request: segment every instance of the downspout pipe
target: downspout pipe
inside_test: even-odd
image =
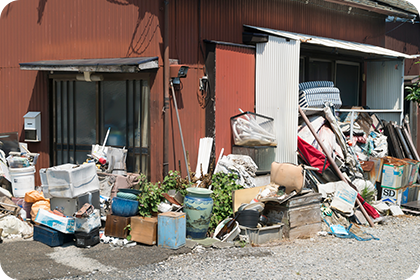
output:
[[[164,39],[163,37],[164,51],[163,63],[164,73],[164,92],[163,123],[163,162],[162,179],[168,174],[169,170],[169,163],[168,159],[169,149],[169,96],[170,74],[169,55],[169,0],[164,0]]]

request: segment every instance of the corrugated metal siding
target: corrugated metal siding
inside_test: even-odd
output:
[[[399,22],[394,23],[386,23],[386,30],[387,32],[385,38],[385,47],[390,49],[408,54],[420,54],[420,36],[413,36],[413,34],[420,34],[420,24],[412,24],[408,22],[403,24]],[[420,75],[420,65],[415,63],[419,59],[405,59],[405,75]]]
[[[233,143],[230,122],[230,117],[240,114],[239,107],[244,111],[249,111],[254,112],[255,96],[255,49],[246,48],[222,45],[216,45],[216,65],[215,70],[216,74],[215,103],[215,114],[216,132],[215,130],[216,155],[218,156],[222,148],[224,148],[224,154],[230,154]]]
[[[160,56],[160,45],[162,41],[159,20],[162,15],[160,9],[161,1],[146,1],[118,2],[98,0],[86,1],[81,0],[69,1],[38,1],[20,0],[11,3],[3,13],[0,23],[0,70],[0,88],[2,103],[0,132],[19,131],[20,140],[23,140],[23,116],[28,111],[41,111],[42,127],[42,141],[38,143],[28,143],[29,149],[41,154],[37,164],[37,169],[50,166],[49,157],[49,114],[48,81],[44,73],[35,71],[21,71],[18,63],[43,60],[97,58],[115,58],[131,56]],[[157,128],[152,131],[159,131],[158,141],[152,142],[152,150],[157,151],[151,154],[151,158],[161,158],[162,145],[158,143],[161,138],[162,128],[156,123]],[[162,105],[163,94],[159,87],[158,83],[153,83],[152,94],[159,95],[154,98]],[[159,119],[161,111],[161,105],[152,108],[160,113],[155,113]],[[158,177],[161,169],[155,168],[152,177]],[[36,184],[40,184],[38,174]]]
[[[176,92],[177,102],[184,141],[185,148],[189,155],[189,160],[192,172],[195,172],[196,168],[199,145],[199,139],[205,137],[205,110],[201,108],[197,101],[197,96],[199,84],[199,78],[203,76],[201,69],[194,68],[190,68],[187,77],[181,79],[182,85],[181,90]],[[170,108],[170,114],[171,114],[169,127],[170,131],[169,133],[170,137],[169,141],[169,170],[180,170],[184,179],[187,175],[184,160],[182,145],[177,120],[176,113],[173,101],[171,97]]]
[[[300,45],[300,41],[288,40],[276,37],[269,36],[269,42],[262,44],[257,44],[256,57],[256,112],[260,114],[274,118],[274,126],[278,144],[276,151],[276,161],[281,162],[286,162],[297,163],[297,158],[296,154],[297,146],[298,106],[299,63]]]
[[[404,63],[401,61],[384,61],[380,62],[368,62],[367,65],[366,84],[367,90],[366,105],[374,109],[383,109],[398,110],[403,109],[402,103],[403,101],[403,86],[404,80],[403,76],[404,68]],[[397,114],[393,113],[389,115],[381,113],[379,116],[387,120],[392,120],[400,123],[403,114]]]
[[[243,24],[270,28],[313,35],[359,42],[382,46],[384,45],[384,37],[385,31],[384,22],[385,16],[354,8],[348,14],[348,7],[326,2],[321,0],[301,1],[279,0],[236,0],[230,1],[217,0],[213,1],[201,1],[202,11],[202,39],[225,41],[237,43],[242,43],[242,38],[241,33]]]

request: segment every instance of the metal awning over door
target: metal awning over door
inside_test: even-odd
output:
[[[49,60],[33,62],[20,63],[20,70],[54,71],[88,72],[103,72],[126,73],[135,73],[144,70],[158,69],[159,66],[158,61],[158,57],[132,57],[128,58],[85,59],[67,60]]]

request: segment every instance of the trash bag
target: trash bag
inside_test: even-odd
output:
[[[50,211],[50,201],[48,200],[41,200],[34,203],[31,208],[31,217],[34,222],[39,210],[40,209],[44,209],[48,211]]]
[[[2,237],[6,238],[9,237],[15,237],[16,235],[24,237],[29,237],[31,236],[33,232],[33,228],[30,224],[23,221],[22,221],[15,216],[10,215],[5,217],[0,220],[0,228],[3,229],[2,233]]]
[[[38,201],[45,200],[47,200],[44,196],[42,192],[38,192],[37,190],[33,190],[25,193],[25,201],[29,203],[34,203]]]

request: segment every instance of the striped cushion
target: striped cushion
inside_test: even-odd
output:
[[[325,102],[331,102],[336,109],[340,108],[342,104],[340,96],[340,92],[338,88],[334,87],[319,87],[315,88],[311,88],[303,90],[300,90],[299,95],[299,106],[302,108],[306,108],[310,107],[315,108],[323,108]]]
[[[299,84],[299,90],[303,90],[312,88],[323,87],[334,87],[334,83],[331,81],[311,81],[307,82],[304,82]]]

